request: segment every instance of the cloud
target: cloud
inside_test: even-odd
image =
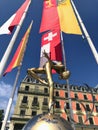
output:
[[[11,95],[12,89],[13,86],[9,84],[4,83],[6,82],[1,81],[0,84],[0,109],[4,109],[5,112],[6,110],[8,105],[8,101],[9,101]],[[15,101],[16,103],[17,93],[16,95],[17,90],[17,88],[15,94],[11,108],[10,114],[12,114],[14,109]]]

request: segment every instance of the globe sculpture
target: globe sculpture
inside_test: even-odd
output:
[[[38,115],[34,117],[30,120],[29,121],[24,127],[22,130],[73,130],[69,122],[68,122],[63,118],[54,114],[47,114],[43,115],[45,114],[41,114],[39,115]]]
[[[47,53],[44,52],[44,54],[48,61],[47,61],[43,67],[44,68],[32,68],[27,70],[29,71],[27,71],[29,75],[38,80],[42,83],[47,85],[49,86],[49,105],[48,103],[49,112],[46,114],[41,114],[34,117],[30,120],[27,123],[22,130],[73,130],[73,129],[70,124],[69,122],[68,122],[63,118],[54,114],[53,111],[53,105],[54,107],[53,98],[54,97],[53,94],[54,86],[52,78],[52,69],[53,69],[58,73],[61,78],[66,80],[67,79],[69,78],[70,74],[71,73],[67,70],[65,68],[63,64],[59,62],[55,62],[51,61],[47,54]],[[38,74],[42,74],[45,73],[47,77],[48,85],[47,83],[47,82],[42,79],[41,78]]]

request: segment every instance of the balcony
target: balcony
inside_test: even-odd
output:
[[[54,113],[62,113],[60,108],[54,108]]]
[[[48,110],[48,102],[43,102],[42,110]]]
[[[38,109],[36,110],[40,109],[39,104],[39,102],[35,102],[35,104],[33,101],[31,108],[34,109]]]
[[[25,102],[22,101],[20,105],[20,107],[23,107],[28,108],[28,102],[29,101]]]
[[[49,93],[45,93],[44,90],[36,89],[31,89],[27,90],[29,91],[25,90],[25,88],[19,88],[18,93],[25,93],[29,94],[42,95],[47,95],[48,97]]]

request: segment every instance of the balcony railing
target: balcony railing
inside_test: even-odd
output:
[[[26,102],[21,102],[20,107],[28,107],[28,101]]]
[[[44,90],[36,89],[29,89],[28,91],[24,89],[26,88],[19,88],[18,92],[23,93],[28,93],[37,94],[41,94],[48,95],[50,93],[45,93]]]
[[[31,108],[34,109],[40,109],[39,104],[39,102],[35,102],[35,104],[33,101],[32,106]]]

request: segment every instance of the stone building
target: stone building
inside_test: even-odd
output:
[[[27,75],[23,80],[21,83],[19,88],[18,91],[17,99],[15,107],[14,112],[10,120],[11,122],[10,126],[10,130],[21,130],[23,126],[27,123],[28,120],[37,115],[43,113],[47,113],[48,111],[49,92],[49,87],[42,84],[38,82],[38,81]],[[76,129],[77,130],[98,130],[98,89],[92,88],[90,88],[86,85],[82,86],[70,85],[71,107],[72,106],[73,119],[72,119],[75,125]],[[54,83],[54,98],[55,102],[54,109],[54,113],[61,116],[67,120],[70,121],[70,108],[68,94],[68,90],[66,84],[62,84]]]

